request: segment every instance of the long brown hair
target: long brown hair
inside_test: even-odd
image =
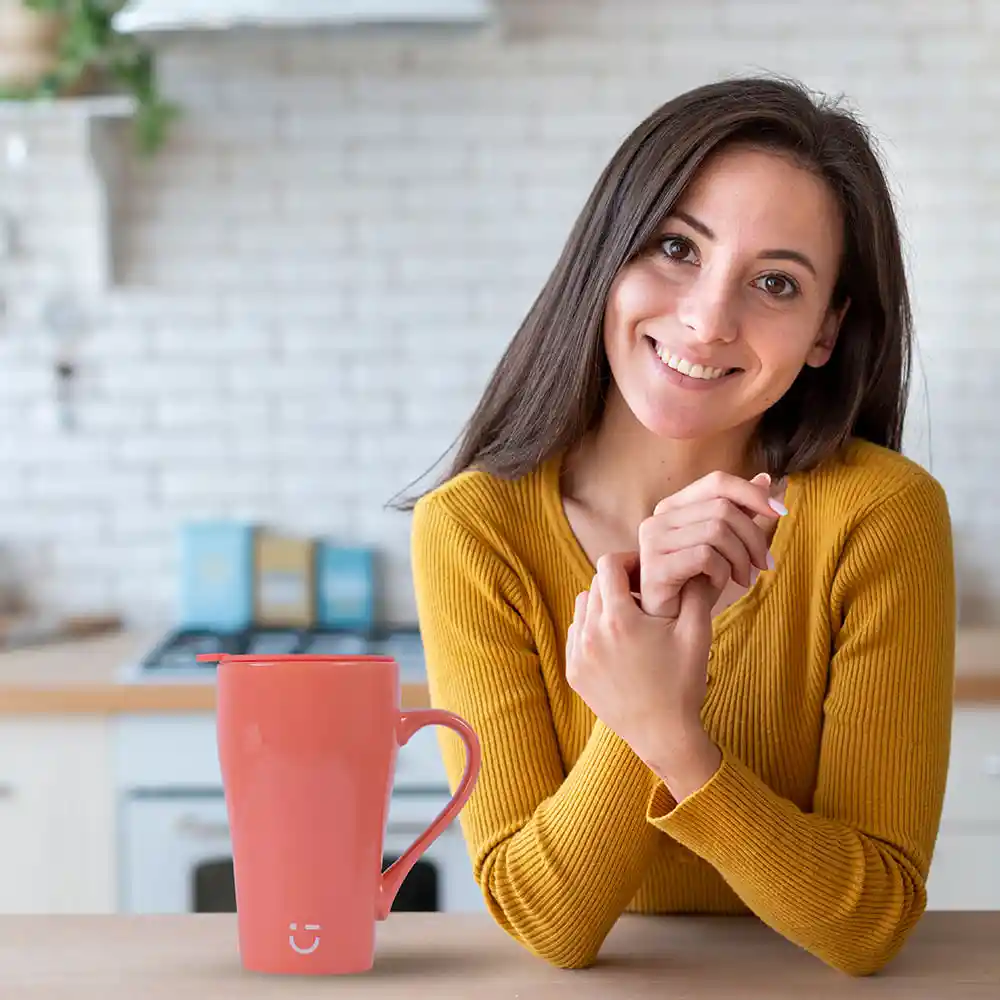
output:
[[[851,299],[832,356],[824,367],[805,367],[785,395],[762,415],[756,436],[769,472],[774,476],[815,467],[854,435],[899,452],[909,383],[912,319],[898,227],[888,186],[866,127],[831,99],[812,97],[800,83],[780,79],[742,78],[702,86],[676,97],[653,112],[625,139],[600,176],[576,222],[552,272],[500,360],[461,435],[444,481],[471,467],[508,479],[521,477],[592,430],[601,418],[610,372],[603,345],[602,326],[606,301],[618,270],[647,246],[705,159],[725,145],[738,142],[785,153],[826,180],[838,200],[844,221],[844,250],[832,307]],[[410,510],[417,496],[394,505]]]

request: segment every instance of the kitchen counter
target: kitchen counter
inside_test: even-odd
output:
[[[158,713],[215,711],[215,688],[212,682],[122,683],[123,665],[136,660],[163,635],[123,632],[0,653],[0,714],[67,713]],[[958,634],[955,697],[957,705],[1000,704],[1000,629],[962,629]],[[402,684],[402,707],[411,709],[428,705],[426,684]]]
[[[925,915],[902,953],[883,972],[869,978],[852,978],[826,966],[752,918],[623,917],[609,935],[596,967],[571,972],[552,968],[507,937],[488,916],[399,913],[378,926],[375,967],[368,973],[350,977],[271,977],[242,971],[238,958],[234,915],[46,917],[0,917],[0,996],[14,1000],[165,1000],[180,996],[249,1000],[274,997],[315,998],[475,998],[482,1000],[628,997],[633,998],[797,998],[904,997],[908,1000],[1000,996],[1000,913],[932,913]]]
[[[127,682],[124,668],[134,663],[162,638],[163,630],[147,634],[129,631],[67,642],[58,642],[0,653],[0,715],[158,713],[215,712],[214,672],[206,670],[206,681],[190,682],[176,680]],[[426,684],[402,684],[401,689],[402,708],[424,707],[428,700]]]

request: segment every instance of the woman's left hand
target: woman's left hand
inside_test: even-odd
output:
[[[618,734],[665,782],[677,801],[703,785],[717,768],[722,757],[705,732],[700,716],[707,683],[707,660],[712,637],[712,605],[715,593],[704,576],[691,580],[682,590],[679,615],[673,620],[645,614],[630,591],[629,577],[636,567],[639,553],[619,553],[601,556],[591,588],[577,597],[574,620],[568,631],[566,676],[571,686],[606,725]]]

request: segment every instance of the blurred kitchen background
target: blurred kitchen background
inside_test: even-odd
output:
[[[208,694],[184,695],[199,649],[389,649],[418,687],[422,668],[409,573],[409,516],[384,506],[448,450],[502,350],[542,284],[600,170],[625,134],[663,100],[698,84],[748,71],[791,75],[857,109],[876,136],[897,196],[912,279],[918,343],[906,450],[946,486],[955,525],[962,625],[989,651],[1000,619],[1000,509],[992,493],[1000,450],[993,419],[1000,240],[1000,4],[994,0],[700,0],[141,0],[124,8],[106,41],[139,45],[110,87],[90,72],[50,101],[38,93],[72,53],[97,54],[108,27],[98,0],[63,3],[78,12],[67,43],[66,23],[27,17],[21,0],[0,3],[0,268],[0,588],[4,605],[0,683],[0,909],[215,909],[231,904],[231,881]],[[1000,703],[957,708],[957,779],[935,904],[1000,907]],[[410,880],[400,906],[454,908],[479,905],[456,826]],[[393,846],[409,843],[442,803],[443,779],[432,735],[400,767]],[[160,702],[118,688],[154,680],[176,685]]]

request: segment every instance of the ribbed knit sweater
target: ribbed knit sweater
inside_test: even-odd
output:
[[[460,819],[477,881],[495,921],[533,952],[559,967],[592,965],[608,932],[623,912],[752,914],[829,965],[859,976],[879,969],[897,953],[926,907],[925,883],[939,824],[949,758],[954,660],[955,594],[951,531],[946,496],[936,480],[913,461],[868,443],[853,440],[837,460],[789,477],[784,501],[790,513],[778,522],[771,548],[777,567],[715,618],[703,722],[724,758],[713,778],[679,804],[627,744],[595,717],[565,680],[565,643],[576,595],[591,585],[594,569],[565,518],[559,490],[559,455],[518,481],[503,481],[479,471],[464,472],[419,500],[412,524],[412,567],[432,705],[458,713],[476,729],[484,749],[480,777]],[[439,742],[453,789],[465,767],[461,741],[442,728]]]

